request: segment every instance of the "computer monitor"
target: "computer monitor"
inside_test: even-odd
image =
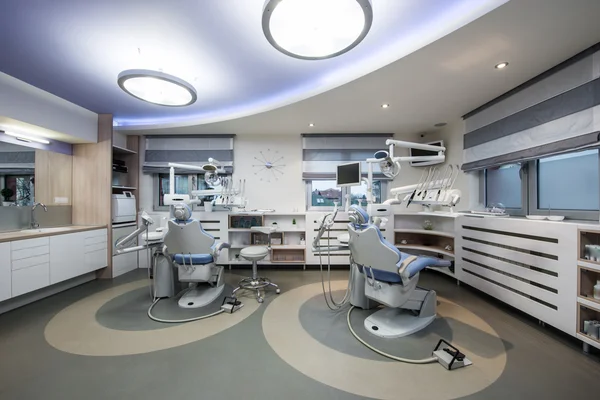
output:
[[[356,162],[354,163],[343,164],[337,166],[336,177],[336,187],[355,186],[361,186],[361,162]]]

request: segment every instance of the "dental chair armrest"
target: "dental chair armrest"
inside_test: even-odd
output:
[[[418,256],[410,256],[401,262],[401,263],[398,269],[398,274],[400,275],[402,282],[405,286],[409,283],[411,278],[409,275],[408,267],[413,261],[417,260]]]
[[[229,248],[232,246],[228,243],[223,242],[219,242],[214,245],[212,252],[213,257],[216,258],[218,257],[220,253],[223,248]]]

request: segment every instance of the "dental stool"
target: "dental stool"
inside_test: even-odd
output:
[[[351,301],[353,305],[366,309],[374,308],[370,301],[386,306],[365,319],[364,326],[371,333],[377,336],[387,338],[396,338],[406,336],[425,328],[435,320],[436,314],[437,297],[435,291],[417,288],[419,272],[428,267],[451,267],[452,261],[432,257],[416,256],[401,252],[392,244],[385,239],[377,226],[370,223],[368,214],[361,207],[351,206],[348,228],[350,236],[349,243],[354,265],[354,286],[358,289]]]
[[[188,284],[189,288],[179,300],[178,305],[183,308],[197,308],[205,306],[216,300],[222,293],[224,289],[223,275],[224,267],[214,264],[223,248],[230,248],[229,244],[221,242],[216,242],[213,236],[204,231],[199,221],[191,218],[191,210],[188,205],[182,203],[174,206],[174,219],[168,222],[168,231],[164,238],[164,248],[163,253],[168,255],[173,264],[177,268],[179,281]]]
[[[252,262],[252,277],[245,278],[240,281],[233,292],[233,297],[240,290],[250,290],[255,291],[257,300],[260,304],[264,301],[264,297],[260,290],[268,287],[275,288],[277,294],[281,293],[279,287],[267,278],[258,276],[257,266],[257,262],[264,259],[269,254],[270,248],[270,235],[277,229],[269,227],[251,227],[251,230],[260,232],[268,235],[268,246],[252,246],[243,248],[240,253],[240,256],[247,260]]]

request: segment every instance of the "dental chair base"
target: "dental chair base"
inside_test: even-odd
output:
[[[430,290],[416,289],[412,294],[409,300],[400,308],[386,307],[370,315],[364,322],[365,329],[374,335],[385,338],[398,338],[410,335],[423,329],[433,322],[436,317],[436,307],[437,297],[435,291]]]
[[[224,289],[223,275],[224,269],[222,266],[203,266],[200,268],[178,265],[179,281],[184,282],[191,282],[190,287],[178,301],[178,305],[182,308],[198,308],[206,306],[210,304],[220,297]],[[207,282],[198,282],[199,275],[201,275],[202,280]]]

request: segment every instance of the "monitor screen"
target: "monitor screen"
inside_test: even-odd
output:
[[[414,157],[419,156],[436,156],[439,152],[428,150],[414,149],[410,149],[410,156]],[[432,165],[442,163],[445,161],[411,161],[410,164],[412,166],[423,166]],[[437,146],[444,147],[443,141],[438,141],[434,142],[426,143],[433,146]]]
[[[336,182],[338,187],[347,186],[357,186],[361,185],[361,163],[359,162],[354,163],[338,165],[337,168]]]

